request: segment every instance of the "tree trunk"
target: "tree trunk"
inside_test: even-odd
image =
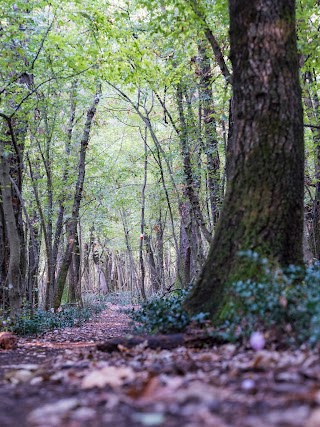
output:
[[[190,148],[188,145],[188,129],[185,117],[183,105],[183,91],[182,86],[180,83],[177,88],[177,101],[179,114],[179,118],[181,126],[180,138],[181,152],[183,163],[183,169],[185,176],[186,184],[186,188],[185,192],[190,202],[191,208],[193,212],[198,225],[201,229],[204,236],[209,243],[211,242],[212,238],[210,231],[206,228],[206,222],[202,213],[199,199],[198,194],[195,190],[195,182],[192,170],[192,165],[190,152]]]
[[[69,268],[69,288],[68,303],[77,303],[81,304],[81,261],[80,248],[78,232],[77,230],[75,234],[75,239],[73,248],[72,259]]]
[[[151,246],[151,239],[149,235],[145,234],[144,237],[145,246],[147,255],[148,255],[148,260],[150,275],[151,289],[153,293],[155,293],[159,291],[161,287],[161,280],[159,276],[158,275],[158,271],[159,271],[156,266],[153,250]]]
[[[191,276],[191,249],[190,244],[192,229],[191,222],[191,210],[190,203],[186,202],[180,204],[179,210],[181,214],[180,233],[179,251],[177,255],[177,272],[180,274],[177,274],[176,283],[177,287],[186,288],[190,284]]]
[[[10,304],[10,312],[12,316],[16,316],[19,312],[21,308],[22,298],[20,262],[21,261],[20,240],[18,228],[16,222],[15,214],[12,202],[12,196],[8,157],[3,149],[3,142],[1,142],[0,153],[0,185],[3,203],[2,206],[10,254],[6,280],[6,286],[8,287],[8,291]]]
[[[7,234],[5,221],[3,207],[2,196],[0,199],[0,297],[1,307],[4,312],[8,301],[8,294],[6,286],[6,280],[8,269],[9,251],[9,247],[7,239]],[[0,195],[1,193],[1,186],[0,188]]]
[[[315,192],[314,199],[312,202],[312,222],[309,237],[309,245],[315,259],[320,260],[320,128],[315,127],[311,127],[312,136],[315,153]],[[305,78],[307,85],[307,91],[308,95],[305,99],[305,104],[307,116],[312,126],[313,123],[318,124],[320,117],[320,103],[316,88],[317,78],[309,71],[305,74]]]
[[[205,141],[205,149],[207,160],[207,179],[211,211],[213,226],[215,226],[219,217],[220,199],[220,162],[218,150],[218,144],[216,127],[214,105],[212,90],[212,80],[210,60],[207,54],[206,48],[203,42],[199,44],[200,80],[200,93],[201,105],[203,112],[204,131]]]
[[[40,260],[40,246],[41,248],[40,236],[37,213],[35,211],[31,220],[31,224],[32,230],[30,229],[29,245],[28,252],[28,265],[29,263],[26,296],[29,304],[32,310],[37,303],[38,299],[38,280]],[[33,232],[33,238],[31,237]]]
[[[147,127],[145,126],[144,133],[143,135],[140,129],[140,133],[144,143],[144,176],[141,193],[141,214],[140,233],[139,256],[140,269],[141,277],[141,291],[143,298],[145,295],[145,280],[146,272],[143,254],[143,248],[144,238],[145,230],[144,232],[145,224],[145,208],[146,200],[145,202],[146,197],[145,196],[147,183],[148,169],[148,156],[147,133]]]
[[[80,146],[80,153],[78,169],[78,175],[75,192],[72,211],[72,216],[68,225],[68,230],[67,245],[64,253],[62,263],[57,278],[54,300],[54,308],[58,309],[61,303],[63,293],[68,271],[72,258],[73,249],[77,228],[80,206],[82,197],[85,174],[85,168],[86,152],[89,142],[90,132],[98,104],[100,100],[101,92],[101,86],[99,85],[92,104],[88,110],[85,124]]]
[[[229,172],[226,195],[222,212],[208,258],[199,280],[185,303],[186,308],[191,312],[208,312],[212,315],[218,315],[227,299],[226,285],[234,280],[249,278],[249,274],[243,259],[237,255],[239,251],[251,249],[283,266],[302,263],[304,171],[303,119],[297,57],[295,23],[295,2],[290,0],[230,0],[230,21],[231,59],[233,67],[233,108],[232,167]]]

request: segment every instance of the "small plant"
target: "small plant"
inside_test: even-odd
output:
[[[166,296],[158,296],[147,302],[142,304],[141,308],[137,310],[133,310],[129,313],[136,324],[136,329],[138,332],[157,333],[170,333],[182,331],[193,321],[200,323],[204,321],[207,317],[203,312],[193,317],[190,316],[182,306],[183,302],[189,290],[175,290],[175,291]]]

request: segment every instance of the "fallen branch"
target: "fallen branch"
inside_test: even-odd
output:
[[[189,335],[181,333],[176,334],[160,335],[132,336],[111,338],[104,342],[98,343],[96,347],[99,351],[108,352],[119,351],[124,347],[128,349],[133,348],[144,343],[145,348],[156,349],[173,349],[182,346],[194,348],[202,348],[206,346],[210,346],[224,342],[221,338],[210,336],[204,333],[201,335]]]

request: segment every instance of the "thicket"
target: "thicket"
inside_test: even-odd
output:
[[[98,314],[106,308],[107,299],[103,297],[101,298],[97,297],[85,302],[82,307],[77,305],[67,304],[61,307],[61,309],[57,312],[40,310],[32,310],[26,306],[19,317],[13,320],[9,317],[0,317],[0,331],[8,331],[23,335],[36,334],[43,333],[50,330],[75,326],[80,326],[85,322],[89,320],[94,316]]]
[[[320,341],[320,295],[319,291],[320,279],[320,265],[317,263],[307,267],[293,266],[283,269],[270,264],[266,258],[260,257],[256,252],[249,251],[238,254],[250,262],[252,271],[259,271],[259,274],[247,280],[236,281],[229,285],[227,295],[228,301],[223,312],[218,319],[214,319],[212,330],[210,327],[210,333],[226,341],[246,340],[254,331],[268,332],[270,339],[281,336],[286,343],[296,345],[303,343],[314,344]],[[183,307],[183,303],[188,291],[180,291],[165,297],[158,297],[142,305],[141,310],[131,312],[132,319],[137,323],[138,330],[150,333],[160,332],[165,333],[184,331],[194,320],[207,325],[207,313],[201,313],[195,317],[191,317]]]

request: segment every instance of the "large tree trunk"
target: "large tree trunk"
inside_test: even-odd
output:
[[[242,258],[237,255],[239,251],[249,249],[256,251],[282,266],[302,263],[304,166],[303,120],[298,71],[295,25],[295,2],[290,0],[230,0],[230,21],[231,59],[233,67],[234,123],[232,142],[232,159],[223,209],[206,264],[197,283],[185,304],[190,312],[208,312],[216,316],[226,300],[226,287],[232,280],[249,277]]]

